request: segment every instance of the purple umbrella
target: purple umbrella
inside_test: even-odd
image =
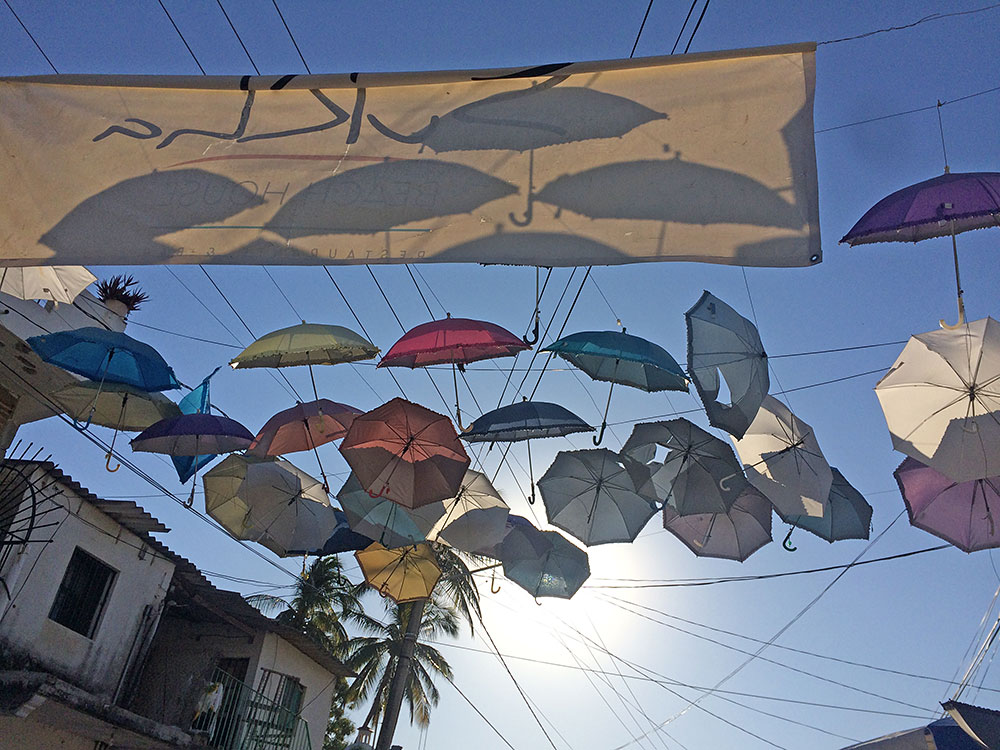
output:
[[[771,503],[758,491],[748,484],[727,513],[703,513],[680,516],[669,504],[663,506],[663,517],[664,527],[680,540],[697,556],[736,560],[742,562],[761,547],[771,541]]]
[[[908,456],[894,473],[906,506],[911,524],[945,540],[966,552],[1000,547],[1000,528],[995,521],[991,510],[1000,508],[1000,477],[958,482]]]
[[[955,235],[968,230],[1000,225],[1000,172],[949,173],[946,168],[945,174],[904,188],[882,199],[871,208],[840,241],[854,246],[858,244],[897,241],[915,242],[932,237],[951,236],[955,266],[959,313],[959,323],[954,326],[941,325],[947,328],[957,327],[965,320]]]

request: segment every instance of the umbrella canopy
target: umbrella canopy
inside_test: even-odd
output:
[[[204,378],[202,382],[178,402],[179,411],[184,414],[203,413],[211,413],[210,379],[221,369],[221,365]],[[198,456],[171,456],[171,460],[177,472],[180,482],[185,483],[196,475],[197,471],[205,466],[217,457],[213,454]],[[194,484],[192,484],[192,496],[194,491]]]
[[[45,361],[91,380],[127,384],[144,391],[160,391],[180,388],[173,371],[154,348],[125,334],[96,327],[86,327],[32,337],[26,341],[38,355]]]
[[[181,412],[177,405],[159,392],[147,392],[127,385],[116,383],[106,383],[102,386],[95,382],[82,381],[65,387],[53,394],[53,398],[67,415],[78,421],[89,420],[94,424],[126,431],[140,431],[162,419],[178,416]]]
[[[361,550],[369,546],[373,540],[352,530],[346,515],[342,510],[331,508],[336,524],[329,538],[323,543],[322,547],[305,549],[290,549],[288,554],[298,554],[323,556],[345,552]]]
[[[352,530],[369,538],[388,548],[403,547],[426,541],[435,525],[444,516],[445,508],[441,502],[430,503],[414,510],[409,510],[391,500],[365,490],[356,475],[352,473],[336,496]]]
[[[776,509],[784,515],[823,516],[827,509],[833,475],[810,426],[798,418],[782,403],[771,396],[766,396],[759,411],[742,439],[732,439],[738,453],[745,466],[747,480],[770,500]]]
[[[634,482],[621,456],[607,449],[559,452],[553,463],[538,483],[550,522],[579,539],[588,546],[616,542],[632,542],[656,510],[655,504],[637,493]]]
[[[688,334],[688,371],[704,405],[711,425],[724,430],[738,438],[742,438],[757,412],[769,388],[769,379],[766,355],[756,327],[723,301],[705,291],[696,304],[685,314]],[[732,401],[728,404],[718,402],[722,384],[720,379],[724,379]]]
[[[482,544],[474,549],[470,550],[470,554],[478,555],[500,560],[500,550],[503,542],[512,531],[518,528],[524,529],[529,527],[537,531],[531,522],[524,517],[509,513],[506,520],[502,536],[500,542]]]
[[[271,456],[316,449],[316,447],[343,437],[355,418],[363,412],[355,407],[325,399],[298,404],[273,415],[259,431],[248,451],[251,455]]]
[[[305,365],[328,365],[370,359],[378,354],[379,349],[360,335],[343,326],[304,323],[274,331],[259,338],[229,362],[234,369],[254,367],[281,367]]]
[[[366,581],[383,595],[388,597],[399,603],[403,603],[429,597],[441,574],[429,545],[421,544],[394,549],[387,549],[374,541],[370,546],[355,553]]]
[[[159,453],[175,456],[195,456],[226,453],[247,449],[254,437],[245,427],[234,420],[219,415],[197,413],[183,414],[157,422],[142,432],[131,441],[132,450]]]
[[[522,525],[515,525],[509,532],[500,546],[499,552],[505,576],[537,598],[546,597],[571,598],[590,575],[589,559],[587,553],[554,531],[539,531],[528,524],[528,528]]]
[[[1000,711],[999,711],[953,700],[942,703],[942,706],[966,733],[980,742],[987,748],[995,748],[1000,747]]]
[[[952,717],[947,717],[932,722],[924,726],[898,732],[847,747],[842,750],[982,750],[982,746],[965,733]]]
[[[928,180],[905,187],[880,200],[864,214],[840,242],[852,245],[881,242],[904,241],[912,242],[1000,224],[1000,172],[974,172],[970,173],[947,173]]]
[[[1000,528],[993,514],[994,509],[1000,511],[1000,477],[996,477],[957,482],[908,456],[894,472],[909,515],[911,524],[945,540],[966,552],[1000,547]]]
[[[892,367],[874,388],[882,407],[895,449],[933,468],[958,482],[1000,475],[1000,323],[989,317],[952,330],[938,330],[911,337]]]
[[[485,359],[512,356],[531,347],[519,337],[494,323],[470,319],[449,317],[419,325],[408,331],[394,344],[378,363],[378,367],[397,366],[413,368],[439,364],[462,364]]]
[[[8,294],[23,300],[38,299],[52,300],[69,304],[88,286],[96,280],[95,276],[83,266],[36,266],[34,267],[5,267],[0,275],[0,292]]]
[[[741,466],[729,445],[684,418],[659,422],[637,424],[622,450],[622,455],[645,465],[649,470],[649,493],[663,502],[668,503],[680,514],[727,512],[746,484]],[[668,450],[662,462],[654,461],[658,446]]]
[[[319,481],[283,459],[260,459],[232,454],[203,476],[206,511],[235,538],[257,542],[267,547],[280,556],[285,556],[296,550],[321,548],[336,527],[337,520],[329,505],[329,500]]]
[[[663,508],[663,527],[680,540],[697,556],[743,561],[771,540],[771,504],[765,497],[748,484],[727,513],[707,513],[682,516],[669,506]]]
[[[783,521],[792,525],[810,532],[829,542],[850,539],[869,539],[873,509],[861,494],[851,485],[837,468],[831,468],[833,479],[831,486],[827,511],[823,516],[819,517],[805,515],[783,516],[779,513]]]
[[[356,418],[340,446],[340,451],[364,488],[377,495],[411,508],[454,497],[458,492],[470,461],[450,420],[445,416],[400,398],[396,398]]]
[[[482,473],[468,469],[456,497],[443,501],[444,512],[428,534],[428,538],[445,543],[460,550],[472,553],[483,547],[490,547],[502,542],[506,532],[509,508],[487,477]]]
[[[468,442],[511,442],[527,440],[534,438],[558,437],[580,432],[594,431],[593,427],[569,410],[557,404],[539,401],[526,400],[499,408],[484,414],[474,421],[459,437]]]

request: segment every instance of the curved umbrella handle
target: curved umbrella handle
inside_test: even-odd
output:
[[[599,432],[597,436],[592,437],[593,444],[596,446],[600,445],[603,439],[607,425],[607,422],[602,422]]]
[[[120,462],[115,468],[111,468],[110,462],[113,456],[111,452],[106,453],[106,467],[107,471],[113,473],[119,470],[121,466]]]
[[[535,345],[539,341],[540,321],[540,316],[536,307],[535,320],[533,330],[530,338],[527,336],[522,336],[522,340],[526,345],[531,346]]]
[[[490,589],[491,593],[496,594],[500,592],[500,586],[497,586],[495,580],[495,567],[493,573],[491,580]]]
[[[193,507],[194,503],[195,491],[195,484],[193,481],[192,485],[192,489],[190,494],[184,502],[184,507],[189,508]]]
[[[797,550],[797,546],[792,545],[791,541],[791,537],[795,527],[790,525],[788,532],[783,540],[782,545],[785,550],[789,552],[794,552]]]
[[[959,314],[958,321],[955,325],[948,324],[942,319],[939,320],[939,324],[943,330],[954,330],[966,324],[966,321],[964,305],[964,301],[961,296],[958,299],[958,312]]]
[[[734,473],[721,478],[718,482],[719,488],[726,492],[733,490],[728,484],[729,481],[739,476],[739,473]]]

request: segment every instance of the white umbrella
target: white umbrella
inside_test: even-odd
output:
[[[786,405],[771,396],[766,396],[756,416],[742,439],[732,439],[737,451],[745,466],[747,480],[770,501],[783,516],[800,515],[820,517],[825,514],[833,478],[831,469],[820,449],[811,427],[793,414]]]
[[[259,459],[238,455],[231,455],[204,476],[206,511],[235,538],[257,542],[283,557],[295,550],[319,549],[337,526],[335,515],[320,481],[302,471],[286,460],[273,458]]]
[[[953,480],[960,482],[1000,475],[1000,323],[988,317],[951,330],[937,330],[911,337],[892,367],[874,388],[882,407],[895,449],[938,471]]]
[[[427,535],[428,539],[443,542],[458,549],[468,552],[501,543],[505,534],[509,508],[486,476],[478,471],[467,470],[459,491],[454,498],[443,501],[445,512]]]
[[[71,304],[79,294],[97,278],[83,266],[35,266],[33,267],[5,267],[0,274],[0,292],[6,293],[23,300],[44,299]]]

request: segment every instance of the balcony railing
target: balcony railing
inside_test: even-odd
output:
[[[216,669],[202,701],[202,709],[192,725],[192,731],[203,733],[209,746],[223,750],[311,750],[307,721],[220,669]]]

